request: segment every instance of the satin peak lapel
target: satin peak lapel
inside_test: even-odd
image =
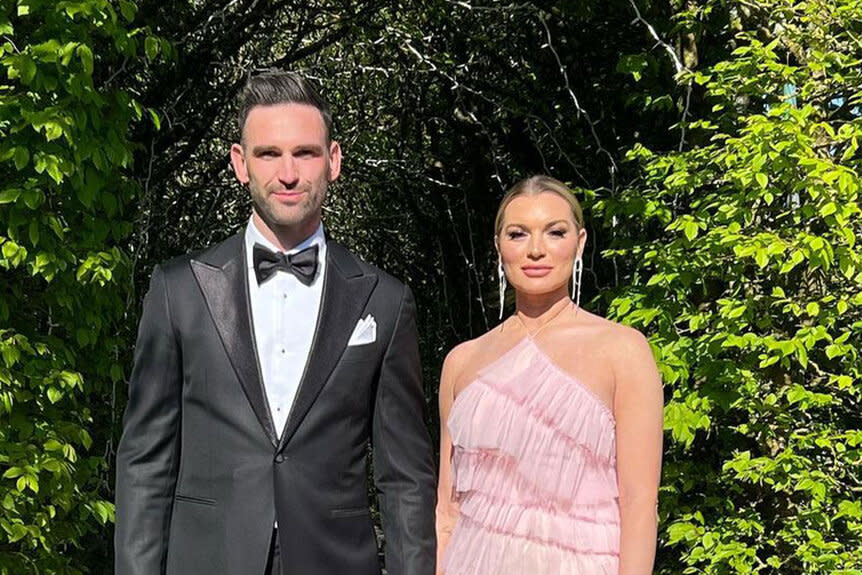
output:
[[[309,358],[279,445],[279,451],[288,443],[324,386],[344,352],[353,330],[377,281],[377,275],[364,274],[348,251],[331,240],[327,245],[327,268],[325,274],[320,313]]]
[[[277,446],[277,438],[267,405],[258,364],[253,335],[245,265],[244,249],[240,238],[240,246],[237,246],[236,255],[219,267],[200,261],[192,260],[191,265],[232,366],[257,417],[273,444]]]

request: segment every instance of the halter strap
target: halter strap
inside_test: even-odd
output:
[[[538,329],[531,333],[530,330],[524,322],[517,311],[513,314],[524,329],[528,336],[533,339],[546,327],[555,321],[566,309],[570,307],[569,305],[562,305],[558,311],[550,318],[541,325]]]

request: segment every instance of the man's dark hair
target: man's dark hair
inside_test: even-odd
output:
[[[239,95],[238,125],[241,139],[246,120],[251,109],[256,106],[268,106],[293,103],[313,106],[319,110],[325,124],[327,140],[331,140],[332,124],[332,117],[327,104],[310,81],[295,73],[274,70],[251,75]]]

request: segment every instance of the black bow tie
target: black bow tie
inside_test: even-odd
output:
[[[302,283],[307,286],[311,284],[315,277],[318,264],[318,245],[314,245],[293,254],[286,254],[279,252],[273,252],[259,244],[255,244],[253,250],[253,263],[258,286],[269,279],[276,271],[280,270],[292,274]]]

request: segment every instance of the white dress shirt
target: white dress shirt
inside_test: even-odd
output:
[[[245,237],[249,290],[253,328],[260,367],[269,408],[277,435],[281,436],[308,360],[315,332],[321,301],[326,258],[326,244],[322,223],[313,235],[286,253],[291,254],[314,245],[319,245],[317,273],[311,284],[306,286],[290,273],[279,270],[259,286],[257,281],[253,264],[253,246],[257,243],[274,252],[280,251],[257,228],[252,217],[247,226]]]

